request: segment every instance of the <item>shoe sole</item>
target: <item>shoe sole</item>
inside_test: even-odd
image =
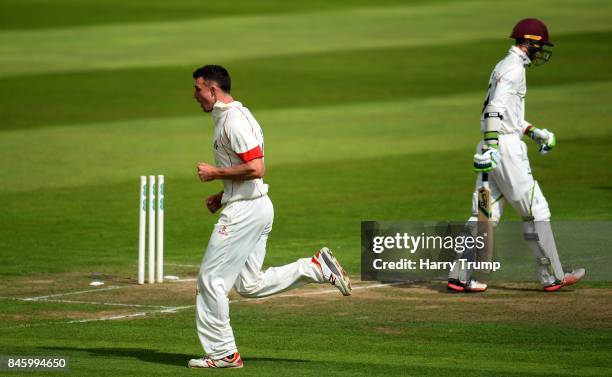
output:
[[[566,278],[562,284],[557,284],[549,286],[542,288],[547,292],[553,292],[558,290],[564,287],[571,286],[576,284],[586,275],[585,272],[581,272],[583,273],[578,276],[576,276],[570,275],[570,279]]]
[[[225,361],[226,358],[219,360],[224,362],[227,366],[217,366],[214,361],[208,359],[204,360],[207,362],[207,366],[191,365],[191,360],[188,364],[188,368],[193,369],[234,369],[243,368],[243,363],[241,358],[239,354],[235,353],[235,357],[229,362]]]
[[[447,289],[454,292],[461,292],[465,291],[465,288],[461,286],[452,283],[448,283],[447,285]]]
[[[475,288],[469,289],[471,288],[466,288],[464,292],[473,293],[483,292],[487,290],[487,288]]]
[[[215,367],[207,366],[193,366],[188,364],[188,368],[193,369],[236,369],[243,368],[243,363],[240,364],[235,366],[226,366],[222,367],[214,366]]]
[[[552,292],[556,291],[560,289],[565,285],[562,284],[558,284],[549,286],[542,288],[547,292]]]
[[[482,288],[471,288],[463,287],[463,286],[452,283],[447,283],[447,288],[449,291],[456,292],[475,293],[482,292],[486,291],[488,287]]]
[[[545,287],[542,289],[547,292],[553,292],[565,287],[571,286],[579,282],[580,279],[576,279],[576,280],[568,282],[564,282],[563,284],[559,284]]]
[[[328,260],[335,268],[339,274],[335,273],[331,267],[330,270],[338,277],[336,281],[340,284],[340,292],[345,296],[350,296],[351,294],[352,288],[350,284],[350,279],[345,271],[339,263],[333,254],[329,249],[326,248],[319,251],[323,257],[323,259],[329,267]],[[327,256],[327,258],[324,257]]]
[[[236,369],[243,368],[243,365],[236,366],[218,367],[207,367],[193,366],[189,366],[188,364],[188,368],[191,369]]]

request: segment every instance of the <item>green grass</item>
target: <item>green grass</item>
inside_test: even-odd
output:
[[[30,0],[26,2],[15,0],[1,0],[0,5],[3,11],[0,15],[0,29],[7,30],[42,29],[50,28],[130,23],[138,23],[173,20],[196,19],[211,19],[232,16],[250,16],[262,14],[290,14],[296,12],[306,12],[341,9],[346,5],[341,2],[330,2],[322,0],[314,0],[306,2],[290,2],[275,0],[267,0],[263,2],[256,2],[240,0],[229,3],[195,0],[186,0],[174,1],[170,4],[161,0],[132,0],[128,2],[116,0],[89,0],[85,1],[69,0],[56,0],[51,3],[43,0]],[[400,0],[382,0],[377,4],[386,5],[399,5],[404,3]],[[371,5],[369,1],[363,0],[352,0],[351,6],[364,6]],[[412,3],[426,3],[422,0]]]
[[[1,268],[0,355],[70,355],[72,375],[107,376],[172,375],[201,372],[184,370],[186,360],[202,352],[194,330],[193,309],[117,320],[71,323],[65,322],[154,309],[103,305],[94,302],[181,306],[194,304],[192,283],[147,287],[135,287],[138,175],[154,173],[166,174],[166,263],[198,265],[215,219],[203,206],[205,196],[220,189],[220,182],[201,184],[194,173],[197,161],[211,161],[212,120],[192,100],[192,69],[207,63],[224,63],[232,72],[234,95],[254,112],[266,135],[267,181],[275,208],[275,227],[270,239],[266,265],[284,264],[328,244],[355,278],[359,275],[360,220],[465,220],[475,177],[470,170],[472,152],[479,138],[478,117],[490,71],[510,46],[509,32],[516,19],[534,15],[548,22],[555,45],[553,59],[547,66],[528,69],[527,120],[556,132],[558,146],[549,156],[540,156],[529,141],[531,165],[557,220],[612,220],[611,119],[610,93],[612,89],[610,3],[605,1],[535,1],[500,2],[495,13],[487,1],[383,2],[246,2],[208,5],[193,1],[163,2],[127,1],[0,1],[0,202],[4,211],[0,221]],[[474,376],[611,375],[608,363],[612,341],[609,257],[589,258],[590,252],[564,251],[566,258],[596,271],[582,287],[552,296],[535,291],[536,285],[499,285],[487,295],[472,297],[446,295],[440,282],[422,287],[395,287],[358,291],[349,299],[323,294],[232,304],[232,324],[247,367],[238,373],[249,375],[469,375]],[[99,278],[121,289],[59,297],[74,303],[14,299],[88,289],[89,281]],[[168,271],[188,278],[197,274],[197,267],[166,266]],[[504,219],[519,220],[509,207]]]
[[[370,101],[382,102],[443,96],[472,92],[482,96],[482,81],[486,82],[494,64],[508,47],[508,41],[503,39],[489,41],[490,47],[483,50],[482,45],[471,42],[427,46],[362,49],[322,53],[298,54],[279,57],[246,58],[226,64],[233,73],[234,92],[244,103],[259,112],[265,109],[335,106],[340,103],[361,103],[366,107]],[[8,109],[0,115],[0,129],[18,129],[60,125],[80,125],[103,121],[181,116],[194,113],[193,88],[191,73],[197,65],[149,68],[117,69],[112,72],[96,71],[45,74],[0,78],[7,91],[3,100]],[[562,85],[607,81],[612,79],[612,75],[606,65],[612,55],[606,44],[612,33],[607,32],[573,33],[556,38],[563,48],[545,69],[530,71],[530,88],[540,88],[544,85]],[[38,112],[29,112],[33,96],[44,96],[45,100],[37,105]],[[592,58],[585,60],[583,52],[587,50]],[[447,67],[463,67],[458,71]],[[595,77],[591,72],[600,72]]]

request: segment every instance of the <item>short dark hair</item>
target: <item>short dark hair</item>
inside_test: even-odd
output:
[[[229,94],[231,91],[231,79],[229,74],[227,70],[221,66],[217,65],[207,65],[197,69],[193,73],[193,78],[196,79],[200,77],[207,81],[213,81],[225,92]]]

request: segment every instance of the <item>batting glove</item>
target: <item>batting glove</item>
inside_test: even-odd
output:
[[[531,125],[529,125],[525,131],[525,134],[529,136],[533,140],[537,142],[540,146],[539,151],[542,155],[546,154],[553,149],[556,145],[556,139],[553,133],[545,129],[539,129]]]
[[[499,151],[495,148],[491,148],[481,154],[474,154],[474,172],[489,172],[493,170],[499,166],[500,162],[500,156]]]

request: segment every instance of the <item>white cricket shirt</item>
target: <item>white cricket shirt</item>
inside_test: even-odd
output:
[[[225,168],[242,164],[257,158],[263,158],[263,148],[264,142],[262,129],[249,110],[236,100],[227,104],[220,102],[215,103],[212,113],[215,126],[213,150],[217,168]],[[264,184],[262,178],[242,181],[224,180],[224,191],[222,199],[222,204],[238,200],[253,199],[266,195],[268,191],[268,185]]]
[[[484,132],[484,108],[489,104],[495,107],[495,110],[500,112],[503,118],[499,132],[501,134],[517,134],[522,135],[524,130],[529,124],[524,118],[525,112],[525,96],[527,90],[525,68],[530,64],[530,60],[525,53],[516,46],[512,46],[505,58],[500,61],[495,67],[490,77],[488,90],[481,117],[481,132]]]

